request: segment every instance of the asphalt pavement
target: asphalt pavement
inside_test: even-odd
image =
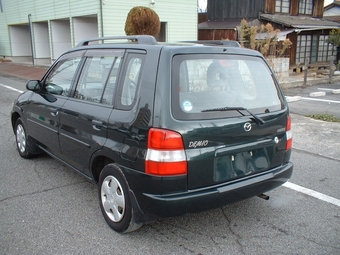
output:
[[[146,225],[137,231],[126,235],[121,235],[112,231],[103,219],[99,208],[96,187],[60,163],[46,155],[42,155],[31,160],[24,160],[17,154],[14,135],[9,121],[11,104],[24,88],[24,80],[41,78],[48,67],[34,67],[25,65],[0,63],[0,140],[0,180],[0,254],[237,254],[317,254],[340,254],[340,213],[339,209],[340,193],[339,179],[340,149],[339,145],[340,123],[331,123],[304,117],[300,110],[309,108],[321,111],[323,107],[333,110],[340,96],[329,92],[340,84],[321,84],[305,88],[295,88],[285,89],[286,96],[299,96],[310,99],[309,93],[316,91],[326,91],[326,95],[315,99],[327,101],[313,101],[305,99],[289,103],[292,113],[293,147],[291,160],[294,164],[294,172],[291,180],[283,186],[267,193],[271,198],[267,201],[256,197],[217,209],[196,214],[190,214],[179,217],[159,219],[156,223]]]

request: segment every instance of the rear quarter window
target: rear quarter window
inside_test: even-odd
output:
[[[224,112],[221,111],[201,112],[209,109],[229,107],[243,107],[255,113],[266,113],[280,110],[284,107],[282,97],[273,79],[271,71],[266,64],[261,58],[235,55],[231,56],[222,55],[200,54],[192,54],[188,55],[178,55],[174,56],[172,66],[172,111],[175,118],[180,119],[206,119],[238,116],[238,114],[232,111]]]

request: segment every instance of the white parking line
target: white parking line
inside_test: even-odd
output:
[[[0,86],[4,87],[11,90],[21,93],[25,92],[14,88],[0,83]]]
[[[326,202],[340,207],[340,200],[329,196],[318,192],[292,183],[288,182],[287,182],[283,184],[283,186],[291,189],[296,191],[310,196]]]
[[[340,200],[321,193],[303,187],[289,182],[287,182],[283,184],[284,187],[289,188],[296,191],[313,197],[318,199],[335,205],[340,207]],[[327,100],[301,97],[301,99],[317,101],[340,103],[340,101]],[[14,88],[0,83],[0,86],[4,87],[11,90],[21,93],[25,92]]]
[[[335,103],[339,103],[340,105],[340,101],[329,100],[323,99],[309,98],[305,97],[301,97],[301,100],[305,100],[318,101],[324,102]]]

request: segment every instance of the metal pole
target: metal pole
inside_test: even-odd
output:
[[[304,70],[304,76],[303,87],[307,86],[307,75],[309,63],[309,58],[305,58],[305,64],[303,68]]]
[[[329,79],[329,83],[332,83],[333,72],[334,62],[334,57],[332,56],[330,56],[330,68]]]
[[[30,37],[31,46],[32,60],[32,65],[34,65],[34,56],[33,41],[32,31],[31,22],[31,14],[28,14],[28,16],[29,29]]]

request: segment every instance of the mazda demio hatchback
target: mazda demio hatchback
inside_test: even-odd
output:
[[[118,232],[124,233],[138,229],[144,223],[153,221],[160,217],[175,216],[219,207],[264,193],[281,185],[291,177],[293,166],[290,159],[292,145],[291,120],[287,103],[273,72],[263,56],[258,52],[241,48],[236,42],[224,41],[207,45],[195,43],[159,44],[152,36],[130,36],[126,37],[103,37],[84,41],[58,58],[41,79],[28,81],[27,90],[15,101],[11,114],[11,120],[20,157],[29,158],[40,153],[47,153],[92,181],[98,186],[99,204],[104,217],[109,226]]]

